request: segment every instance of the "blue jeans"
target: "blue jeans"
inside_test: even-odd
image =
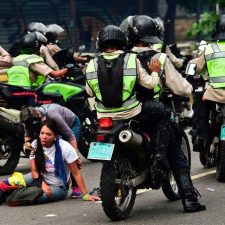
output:
[[[44,193],[36,200],[36,203],[39,204],[51,202],[55,201],[64,200],[66,198],[68,191],[66,188],[54,186],[55,185],[49,185],[51,189],[52,194],[50,198]],[[31,184],[33,180],[32,175],[33,174],[29,173],[25,175],[23,175],[23,176],[27,186],[31,185]]]
[[[81,128],[81,124],[80,119],[76,116],[75,116],[71,129],[73,133],[76,138],[77,142],[79,141]]]

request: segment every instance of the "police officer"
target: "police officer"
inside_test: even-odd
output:
[[[19,86],[28,87],[28,88],[32,87],[36,87],[40,85],[45,81],[48,76],[55,78],[59,77],[63,77],[68,70],[67,68],[60,70],[56,71],[52,70],[49,66],[45,64],[43,58],[38,55],[41,45],[47,40],[41,33],[37,32],[33,32],[27,34],[23,36],[21,41],[22,47],[21,54],[13,59],[13,66],[7,70],[8,80],[8,84]]]
[[[168,88],[175,94],[183,96],[187,96],[191,94],[192,90],[192,86],[179,74],[170,61],[166,54],[157,52],[150,47],[154,44],[160,43],[160,39],[157,36],[157,30],[156,25],[153,19],[149,17],[144,15],[138,16],[127,17],[127,26],[129,42],[133,45],[132,51],[138,53],[138,57],[146,70],[149,71],[146,66],[150,60],[154,59],[158,59],[161,65],[160,78],[160,85],[156,88],[155,88],[153,93],[147,94],[146,90],[141,90],[141,96],[144,97],[144,104],[152,102],[151,98],[156,100],[159,97],[162,86],[166,86]],[[201,211],[206,209],[205,205],[202,205],[198,200],[196,191],[192,183],[189,170],[186,159],[183,152],[176,139],[175,132],[173,126],[169,126],[169,134],[170,138],[167,144],[168,139],[165,138],[164,140],[156,138],[156,149],[158,144],[162,148],[167,148],[167,155],[168,161],[177,183],[182,199],[183,207],[185,212],[190,212]],[[166,112],[165,106],[161,103],[161,109]],[[162,131],[161,133],[165,132],[162,124]],[[163,143],[165,146],[162,145],[162,141]],[[166,122],[165,115],[164,117]]]
[[[128,119],[138,115],[141,111],[141,103],[137,98],[134,90],[136,83],[149,89],[153,88],[158,84],[159,78],[157,73],[160,69],[158,60],[154,60],[148,64],[149,71],[154,71],[150,75],[145,71],[134,53],[125,53],[123,50],[126,44],[126,37],[119,27],[112,25],[108,25],[98,33],[98,45],[100,53],[98,56],[90,61],[86,69],[86,78],[87,76],[86,90],[89,95],[96,97],[96,102],[97,118],[110,117],[114,120]]]
[[[192,119],[193,122],[191,131],[189,133],[192,135],[193,151],[200,152],[203,150],[205,141],[209,136],[210,132],[209,117],[210,109],[215,105],[213,102],[205,101],[202,99],[209,80],[208,73],[206,67],[200,71],[196,72],[195,73],[196,65],[197,61],[204,55],[205,48],[207,47],[207,43],[205,41],[201,41],[198,47],[198,50],[197,55],[194,59],[190,60],[187,66],[186,71],[187,76],[191,78],[191,83],[192,81],[194,89],[193,98],[194,102],[193,103],[193,109],[194,113]],[[210,164],[209,161],[205,167],[209,167],[214,166],[214,164]]]
[[[215,24],[212,36],[213,39],[213,43],[208,43],[204,51],[201,52],[196,59],[191,62],[196,64],[196,73],[201,73],[206,70],[208,74],[209,80],[209,85],[207,86],[203,96],[203,101],[200,102],[201,106],[202,106],[201,117],[199,117],[199,122],[202,126],[197,130],[198,134],[205,128],[204,132],[209,131],[209,129],[206,130],[209,126],[209,113],[211,105],[215,102],[225,104],[225,81],[224,77],[225,71],[224,67],[225,59],[225,13],[218,18]],[[219,176],[217,178],[218,181],[225,182],[225,177]],[[225,168],[223,164],[220,165],[220,170],[225,170]]]

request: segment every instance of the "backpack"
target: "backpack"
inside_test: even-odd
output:
[[[32,186],[30,187],[24,187],[17,189],[10,194],[7,198],[6,200],[6,204],[10,206],[22,206],[35,204],[35,200],[39,197],[44,193],[41,187],[36,186]]]

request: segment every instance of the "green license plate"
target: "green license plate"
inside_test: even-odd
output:
[[[92,142],[90,145],[88,156],[87,158],[89,159],[104,160],[111,160],[112,154],[113,154],[114,146],[115,146],[114,144],[106,143],[96,142]]]
[[[222,126],[221,129],[220,140],[223,140],[224,142],[225,138],[225,126]]]

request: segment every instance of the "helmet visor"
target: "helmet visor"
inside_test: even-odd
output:
[[[147,36],[140,38],[141,41],[151,44],[163,43],[162,39],[161,41],[157,36]]]

